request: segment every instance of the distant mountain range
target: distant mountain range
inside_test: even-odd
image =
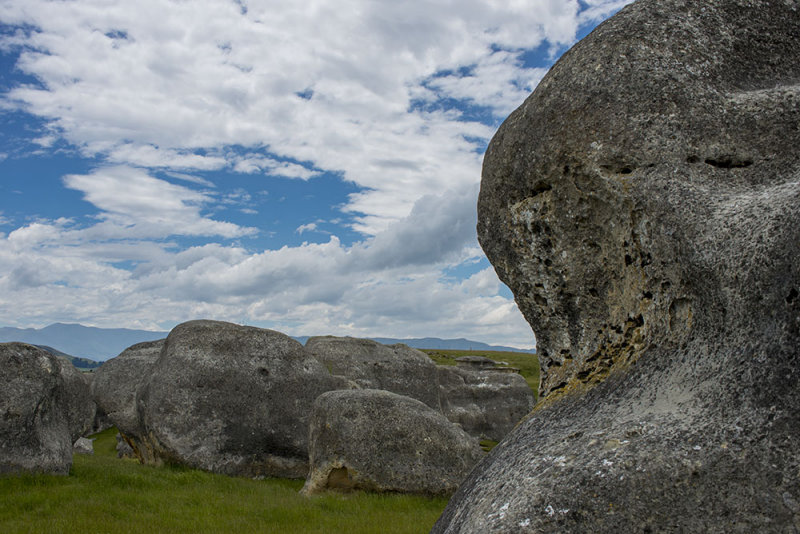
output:
[[[67,354],[45,345],[35,345],[38,347],[52,354],[69,360],[74,366],[80,370],[90,370],[95,369],[101,366],[102,362],[84,358],[77,357]]]
[[[404,339],[375,337],[377,338],[369,338],[380,343],[389,345],[399,343],[405,344],[413,348],[422,349],[445,350],[481,350],[490,351],[513,352],[536,353],[535,349],[524,349],[502,346],[496,346],[463,338],[453,339],[445,339],[428,337],[424,338],[410,338]],[[304,344],[308,341],[309,336],[295,337],[295,339]]]
[[[169,333],[152,331],[125,329],[111,329],[88,327],[78,324],[55,323],[41,329],[21,329],[10,327],[0,327],[0,342],[17,341],[50,347],[67,354],[97,361],[103,361],[116,356],[126,348],[136,343],[164,338]]]
[[[47,350],[69,356],[98,361],[104,361],[117,355],[133,344],[165,338],[169,332],[123,329],[111,329],[88,327],[78,324],[56,323],[40,329],[22,329],[10,327],[0,327],[0,342],[18,341],[41,346]],[[494,346],[479,342],[463,339],[418,338],[408,339],[382,338],[371,338],[380,343],[386,344],[403,343],[414,348],[445,350],[477,350],[523,352],[534,353],[533,349],[526,350],[502,346]],[[305,345],[308,335],[294,338]],[[87,363],[81,363],[78,367],[88,367]]]

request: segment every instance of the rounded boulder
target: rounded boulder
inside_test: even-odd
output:
[[[483,455],[476,439],[469,436],[457,425],[449,421],[438,411],[415,399],[382,390],[363,389],[331,392],[321,395],[315,403],[310,426],[310,457],[311,467],[303,492],[308,495],[330,489],[345,490],[356,489],[439,495],[451,494]]]
[[[344,386],[344,381],[334,377],[296,341],[279,332],[215,321],[192,321],[176,326],[167,337],[164,348],[149,377],[138,393],[138,411],[143,429],[143,457],[149,461],[178,463],[213,472],[248,477],[271,476],[301,478],[306,476],[308,465],[308,422],[314,400],[324,392]]]

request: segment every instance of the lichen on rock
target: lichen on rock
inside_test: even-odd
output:
[[[800,129],[800,4],[796,1],[743,1],[638,0],[601,25],[560,59],[530,97],[503,123],[486,152],[478,211],[479,242],[536,334],[542,373],[539,408],[501,443],[461,487],[433,531],[437,532],[608,532],[663,531],[712,532],[793,532],[800,527],[800,514],[788,504],[800,497],[800,360]]]

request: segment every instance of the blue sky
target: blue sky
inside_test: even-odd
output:
[[[298,3],[248,0],[82,0],[78,1],[0,0],[0,326],[39,327],[55,322],[164,330],[189,319],[210,318],[273,328],[293,335],[323,334],[398,337],[463,337],[496,344],[531,347],[534,336],[479,248],[475,234],[475,210],[483,150],[499,124],[527,96],[561,53],[630,0],[421,1],[329,0]]]

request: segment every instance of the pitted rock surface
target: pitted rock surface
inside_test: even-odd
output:
[[[117,428],[125,441],[143,455],[147,452],[140,444],[144,432],[140,423],[136,399],[138,389],[149,379],[152,369],[159,357],[166,340],[163,339],[136,344],[126,349],[116,357],[108,360],[93,373],[94,377],[91,384],[92,394],[98,407]]]
[[[425,353],[402,344],[384,345],[372,340],[346,337],[320,336],[310,338],[306,344],[306,349],[335,375],[344,377],[356,383],[359,387],[367,389],[381,389],[417,399],[435,409],[440,409],[436,365]]]
[[[433,532],[798,532],[800,525],[800,273],[800,4],[797,0],[641,0],[622,9],[562,57],[527,100],[503,123],[486,152],[478,211],[479,242],[535,332],[542,366],[541,405],[469,476],[449,504]]]
[[[296,341],[279,332],[215,321],[191,321],[177,326],[171,331],[148,379],[137,392],[139,420],[143,430],[142,445],[145,449],[136,451],[144,461],[178,463],[213,472],[248,477],[270,476],[304,478],[308,469],[308,423],[314,400],[324,392],[346,386],[344,380],[333,376]]]
[[[24,343],[1,343],[0,348],[0,437],[0,474],[31,472],[41,472],[62,475],[68,475],[72,462],[73,442],[71,438],[69,413],[67,405],[68,397],[59,359],[40,348]]]
[[[331,489],[345,490],[356,489],[439,495],[452,493],[460,482],[483,455],[477,441],[447,419],[438,411],[415,399],[382,390],[359,389],[329,392],[320,396],[315,403],[310,425],[310,471],[302,493],[312,494]]]

